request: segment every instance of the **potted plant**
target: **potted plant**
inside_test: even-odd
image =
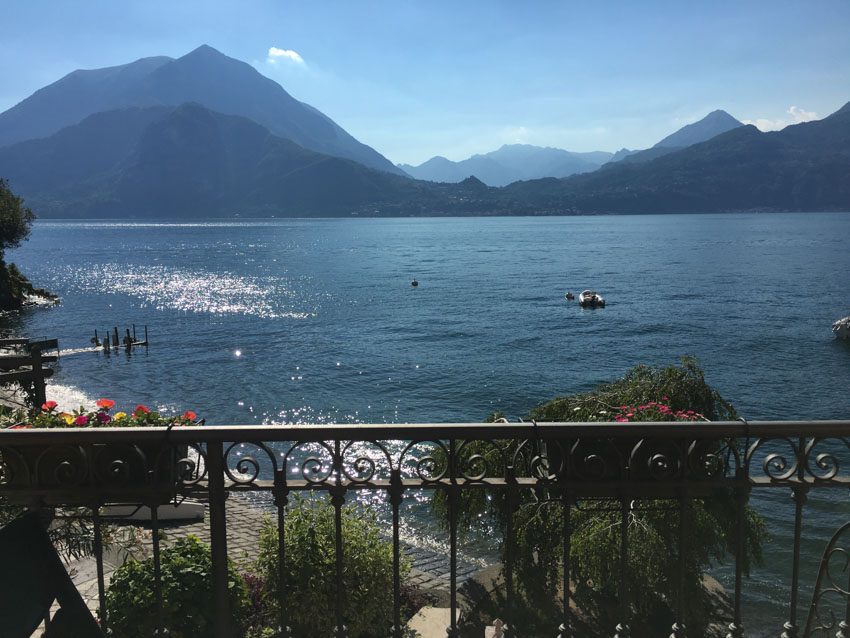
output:
[[[101,443],[70,442],[15,446],[8,443],[0,449],[2,481],[8,488],[26,490],[71,488],[82,499],[95,490],[100,498],[107,498],[111,493],[119,497],[134,490],[140,493],[155,488],[158,492],[172,493],[175,485],[193,469],[193,463],[187,459],[187,446],[172,446],[164,439],[160,441]],[[169,415],[153,411],[141,404],[130,412],[110,413],[116,402],[102,397],[96,403],[96,409],[88,410],[82,407],[72,412],[59,411],[56,401],[45,401],[41,410],[23,423],[7,426],[13,430],[60,428],[152,427],[170,427],[201,424],[194,412],[187,411],[180,415]],[[62,495],[67,499],[68,491]]]

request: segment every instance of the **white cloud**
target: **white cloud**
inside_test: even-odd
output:
[[[520,125],[520,126],[506,128],[502,130],[501,137],[505,143],[514,144],[518,144],[527,143],[530,133],[528,128]]]
[[[816,113],[807,111],[795,106],[792,106],[788,109],[788,113],[794,118],[796,124],[797,123],[808,122],[819,118]]]
[[[760,118],[761,119],[751,120],[743,119],[742,123],[755,126],[760,130],[764,132],[771,131],[776,131],[784,128],[787,124],[787,122],[783,120],[771,120]]]
[[[772,120],[763,118],[752,120],[743,120],[743,124],[752,124],[762,131],[775,131],[780,130],[791,124],[796,124],[810,121],[818,119],[818,115],[814,112],[807,111],[796,106],[792,106],[786,111],[791,117],[790,121],[783,119]]]
[[[267,62],[270,64],[276,64],[280,58],[299,64],[304,64],[303,58],[296,52],[292,50],[286,50],[275,47],[271,47],[268,52]]]

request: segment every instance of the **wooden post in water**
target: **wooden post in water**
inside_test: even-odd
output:
[[[148,328],[146,324],[145,327],[145,345],[147,346],[149,342],[148,341]]]
[[[130,328],[126,329],[126,333],[124,339],[124,343],[125,347],[128,352],[130,351],[133,343],[133,339],[131,337],[130,332]]]
[[[113,346],[116,347],[120,344],[119,343],[118,332],[117,327],[114,327],[113,340]]]
[[[135,324],[132,324],[132,334],[133,340],[135,343],[136,339],[136,328]]]
[[[110,337],[108,329],[105,334],[105,337],[103,341],[103,348],[106,353],[109,353],[110,349]]]
[[[93,343],[96,345],[94,346],[100,345],[100,343],[98,337],[97,329],[95,329],[94,332],[94,338]]]
[[[31,353],[32,359],[32,375],[34,388],[35,402],[35,406],[42,406],[46,401],[45,374],[42,364],[42,357],[40,348],[34,348]]]

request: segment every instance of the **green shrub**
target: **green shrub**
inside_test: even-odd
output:
[[[627,372],[624,377],[589,392],[558,397],[531,410],[527,419],[561,422],[607,422],[731,420],[737,417],[736,410],[708,385],[695,357],[685,357],[679,366],[657,367],[639,366]],[[541,488],[521,492],[513,517],[516,540],[514,566],[520,596],[528,605],[515,611],[515,621],[537,632],[558,622],[560,604],[553,597],[561,582],[563,518],[559,492]],[[628,532],[627,581],[634,614],[654,628],[671,625],[671,608],[678,600],[677,556],[679,533],[679,513],[676,501],[643,500],[629,513]],[[572,509],[570,554],[576,601],[584,612],[604,621],[608,610],[616,609],[619,581],[620,519],[619,502],[584,502]],[[734,491],[717,489],[711,497],[688,500],[689,531],[685,561],[685,606],[690,629],[699,633],[711,618],[701,579],[706,569],[734,553],[737,544],[736,529],[737,510]],[[462,530],[473,531],[484,522],[506,532],[508,518],[505,491],[465,490],[459,495],[458,523]],[[745,531],[745,570],[761,560],[761,546],[767,539],[765,523],[751,507],[747,507]],[[474,441],[464,449],[460,462],[480,453],[497,466],[500,457],[496,447],[511,448],[517,442],[497,441],[497,445]],[[436,492],[433,506],[445,523],[449,520],[446,495]],[[548,445],[553,470],[561,465],[557,445]],[[619,442],[621,454],[629,452],[637,440]],[[518,472],[529,472],[529,467],[517,467]]]
[[[214,633],[212,624],[215,617],[215,601],[212,578],[212,564],[210,548],[196,537],[188,535],[161,551],[161,574],[163,605],[163,620],[171,638],[206,638]],[[107,594],[106,605],[108,624],[115,638],[150,638],[157,629],[157,615],[153,558],[142,562],[130,560],[114,572]],[[247,588],[230,560],[228,566],[229,601],[235,628],[242,628],[245,618],[247,603]]]
[[[335,521],[334,510],[327,501],[295,497],[291,502],[285,517],[285,596],[288,624],[296,636],[305,635],[327,636],[334,635],[337,587],[335,553]],[[393,623],[393,545],[382,537],[375,516],[356,507],[344,507],[342,511],[343,575],[342,581],[344,621],[351,638],[384,637]],[[266,518],[261,534],[260,549],[254,569],[267,580],[267,593],[276,609],[279,589],[278,532],[276,522]],[[405,577],[411,566],[402,556],[401,577]]]

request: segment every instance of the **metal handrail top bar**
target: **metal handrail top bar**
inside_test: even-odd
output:
[[[20,429],[0,430],[0,445],[34,445],[41,444],[126,442],[129,438],[136,442],[168,441],[175,443],[192,443],[200,441],[229,441],[238,440],[275,441],[381,440],[481,439],[636,438],[693,439],[815,437],[819,438],[850,437],[850,420],[791,421],[659,422],[584,422],[490,423],[375,424],[242,425],[162,427]]]

